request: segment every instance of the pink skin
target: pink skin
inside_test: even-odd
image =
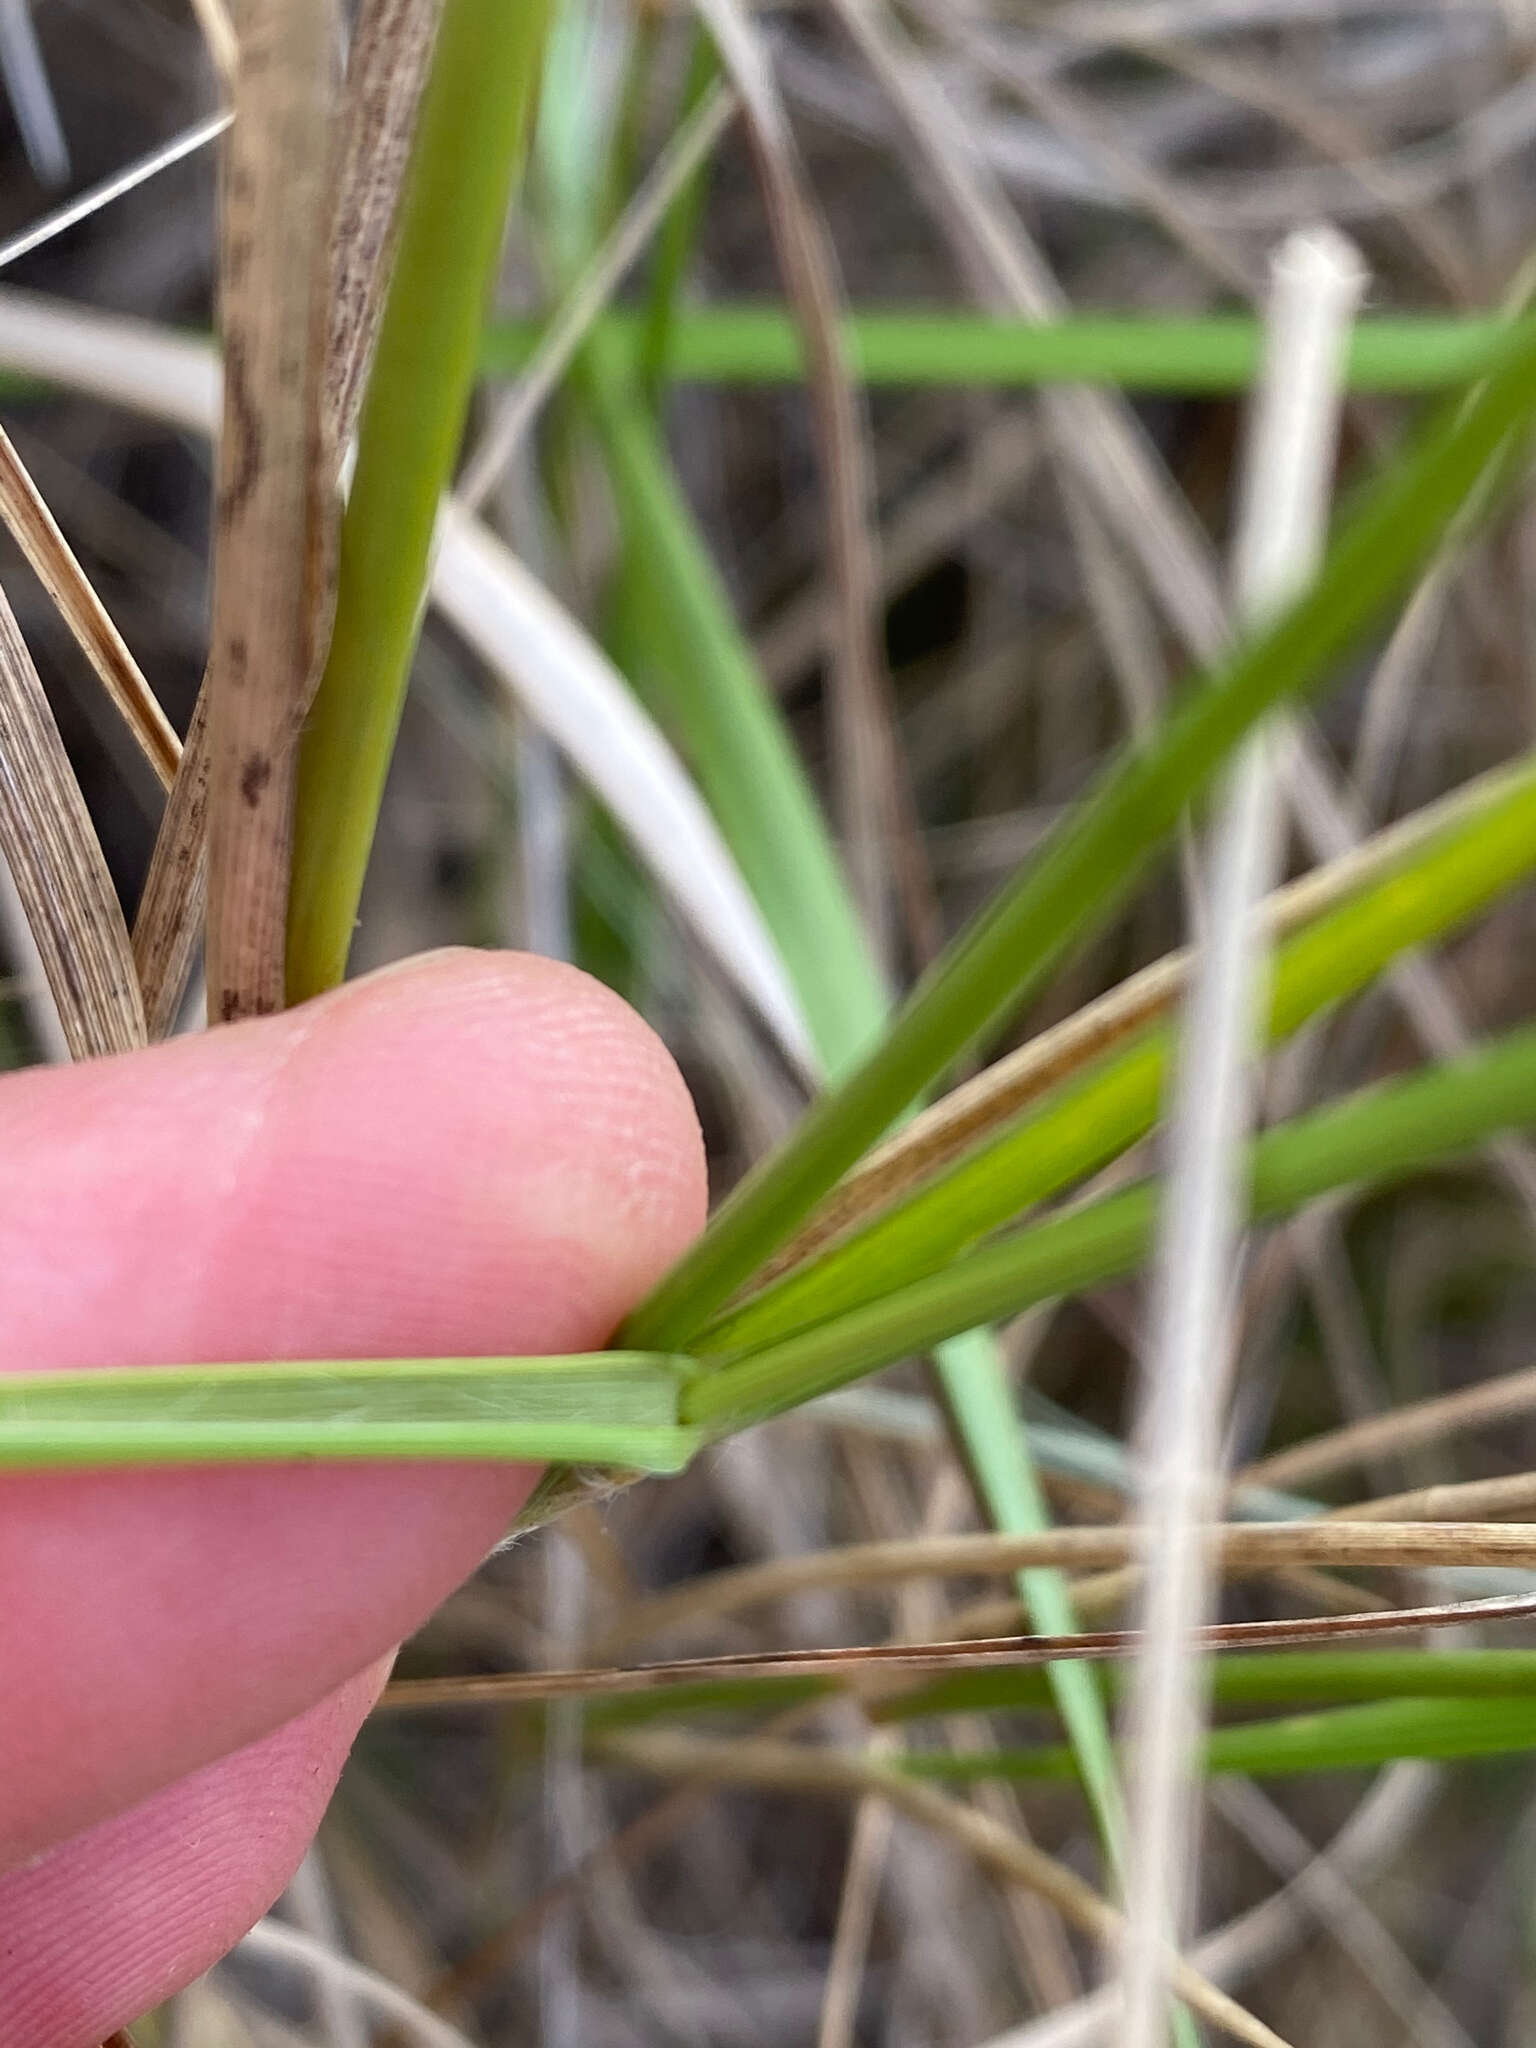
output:
[[[686,1090],[661,1045],[618,1000],[574,971],[529,958],[459,953],[418,960],[282,1017],[79,1069],[29,1072],[0,1085],[0,1370],[250,1358],[564,1351],[596,1347],[699,1227],[705,1202],[701,1141]],[[0,1477],[0,2002],[6,2048],[89,2048],[213,1962],[269,1904],[300,1858],[393,1645],[420,1623],[495,1541],[534,1481],[530,1467],[308,1467]]]

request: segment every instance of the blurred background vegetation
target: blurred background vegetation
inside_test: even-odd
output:
[[[579,1721],[456,1711],[371,1724],[285,1917],[392,1979],[474,2043],[576,2048],[675,2043],[971,2048],[1075,1999],[1097,1965],[1044,1904],[1001,1887],[955,1840],[856,1799],[660,1788],[584,1754]],[[1368,311],[1458,315],[1523,303],[1536,214],[1536,15],[1517,0],[910,0],[876,19],[917,75],[955,111],[1009,225],[1067,308],[1135,317],[1251,310],[1284,232],[1323,215],[1348,229],[1370,269]],[[981,903],[1186,668],[1188,649],[1084,493],[1062,436],[1032,390],[929,377],[864,391],[889,719],[911,796],[873,892],[887,971],[900,983]],[[1519,2044],[1536,2028],[1536,1775],[1521,1755],[1211,1783],[1200,1925],[1246,1916],[1229,1982],[1293,2041]],[[428,618],[363,905],[356,966],[452,941],[566,951],[654,1020],[694,1088],[720,1190],[792,1125],[805,1088],[557,752],[450,629]],[[403,1654],[412,1676],[581,1662],[638,1598],[724,1567],[876,1537],[982,1527],[982,1515],[919,1362],[858,1393],[767,1426],[497,1555]],[[1532,1363],[1536,1171],[1520,1151],[1356,1204],[1334,1203],[1270,1238],[1249,1277],[1233,1461]],[[855,816],[832,714],[836,603],[828,562],[827,453],[801,380],[658,378],[649,408],[740,630],[831,820]],[[1342,815],[1376,827],[1531,745],[1536,725],[1536,525],[1525,511],[1467,550],[1384,660],[1363,661],[1318,713],[1316,773]],[[472,448],[537,329],[715,74],[707,40],[686,8],[604,2],[563,12],[526,196],[511,227]],[[211,458],[205,442],[90,396],[11,383],[4,422],[175,722],[186,725],[205,652]],[[958,312],[996,301],[879,73],[836,9],[813,0],[754,13],[849,304]],[[184,0],[37,0],[37,72],[16,54],[26,0],[0,0],[16,120],[1,126],[0,237],[203,119],[220,93],[198,18]],[[602,424],[601,365],[582,357],[486,503],[492,525],[600,640],[664,721],[681,653],[648,606]],[[206,333],[216,252],[214,152],[200,150],[9,267],[4,287]],[[1060,1518],[1113,1519],[1140,1289],[1119,1285],[1002,1333]],[[760,162],[737,119],[618,295],[650,320],[695,305],[784,305]],[[138,895],[159,799],[38,586],[3,542],[0,571],[44,676],[126,903]],[[790,1594],[767,1607],[645,1638],[643,1653],[941,1636],[1001,1578]],[[154,2048],[383,2041],[359,2006],[258,1955],[239,1955],[145,2030]],[[1142,389],[1128,377],[1122,401],[1166,468],[1171,504],[1223,549],[1231,527],[1241,394]],[[1271,1104],[1286,1113],[1418,1057],[1402,1005],[1386,983],[1272,1063]],[[1317,1473],[1305,1488],[1336,1500],[1536,1467],[1536,1429],[1514,1415]],[[1173,861],[1104,937],[1078,952],[1015,1032],[1034,1032],[1186,937],[1186,892]],[[1527,892],[1447,950],[1441,986],[1477,1033],[1530,1012],[1536,903]],[[1092,1875],[1099,1859],[1085,1802],[1067,1785],[975,1788],[984,1807]],[[1413,401],[1362,393],[1345,410],[1344,480],[1396,444]],[[1305,1611],[1326,1589],[1292,1579],[1232,1589],[1232,1616]],[[3,1020],[12,1059],[35,1053],[26,955],[11,955]],[[1040,1712],[967,1727],[965,1743],[1053,1730]],[[1298,872],[1328,844],[1315,802],[1289,848]]]

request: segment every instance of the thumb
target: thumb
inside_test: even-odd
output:
[[[1,1359],[9,1369],[288,1357],[557,1351],[595,1347],[698,1227],[705,1199],[700,1139],[687,1094],[665,1050],[618,999],[572,970],[528,957],[457,953],[412,962],[293,1012],[113,1061],[17,1076],[0,1085]],[[8,1477],[0,1482],[0,1605],[9,1638],[0,1707],[0,1869],[98,1821],[301,1714],[417,1625],[495,1540],[532,1485],[533,1471],[472,1465],[244,1468]]]

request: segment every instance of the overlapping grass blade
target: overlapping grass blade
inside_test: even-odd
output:
[[[1402,1697],[1468,1699],[1536,1696],[1536,1650],[1449,1649],[1441,1652],[1380,1650],[1241,1653],[1218,1658],[1212,1666],[1212,1699],[1216,1706],[1322,1705],[1390,1700]],[[1041,1671],[1027,1668],[999,1668],[947,1675],[869,1707],[870,1719],[884,1721],[1048,1707],[1049,1693]],[[1106,1666],[1105,1683],[1112,1696],[1121,1685],[1121,1666]],[[725,1704],[730,1688],[716,1687],[714,1697],[701,1688],[701,1704]]]
[[[844,1072],[878,1035],[887,999],[847,894],[821,814],[741,637],[711,560],[700,544],[653,423],[630,387],[612,373],[601,349],[588,346],[581,387],[588,417],[599,437],[621,525],[625,558],[625,591],[631,606],[645,605],[645,634],[621,634],[619,653],[659,719],[681,744],[785,960],[822,1060],[832,1073]]]
[[[1536,1748],[1536,1701],[1528,1695],[1471,1700],[1400,1697],[1310,1714],[1264,1719],[1238,1726],[1214,1728],[1207,1738],[1202,1759],[1204,1773],[1268,1776],[1376,1768],[1401,1758],[1452,1761],[1523,1752]],[[916,1751],[904,1753],[899,1767],[920,1778],[965,1783],[993,1780],[1067,1779],[1074,1775],[1073,1753],[1063,1745],[971,1751]]]
[[[610,1352],[546,1358],[283,1363],[0,1375],[0,1469],[189,1463],[322,1457],[328,1459],[494,1458],[499,1460],[596,1462],[647,1471],[676,1471],[700,1448],[701,1432],[678,1424],[678,1393],[689,1364],[662,1356]]]
[[[876,1050],[842,1084],[813,1106],[792,1140],[729,1197],[702,1238],[628,1322],[624,1340],[644,1347],[685,1344],[752,1274],[836,1180],[931,1082],[1010,1011],[1075,941],[1101,924],[1231,748],[1268,708],[1317,686],[1425,561],[1456,513],[1536,405],[1536,344],[1522,336],[1479,392],[1455,417],[1438,422],[1374,489],[1346,524],[1313,591],[1186,699],[1146,748],[1122,755],[1025,870],[951,947],[919,985]]]
[[[713,1429],[733,1428],[791,1406],[964,1330],[1018,1313],[1026,1307],[1134,1271],[1146,1254],[1156,1217],[1157,1185],[1149,1181],[1050,1218],[954,1261],[946,1270],[793,1338],[704,1372],[685,1394],[684,1415]],[[1259,1221],[1287,1214],[1335,1188],[1380,1183],[1454,1158],[1499,1132],[1536,1122],[1536,1029],[1525,1029],[1489,1044],[1475,1053],[1366,1090],[1267,1132],[1252,1148],[1252,1213]]]
[[[341,980],[422,611],[438,503],[455,459],[475,374],[485,305],[501,246],[509,195],[522,158],[547,21],[548,0],[507,7],[498,0],[447,0],[438,33],[402,200],[396,260],[362,412],[355,475],[342,527],[336,613],[330,653],[305,729],[300,758],[288,938],[288,999],[299,1000]]]
[[[647,412],[599,347],[587,351],[584,390],[600,433],[624,529],[626,585],[631,604],[644,607],[647,630],[633,642],[651,649],[640,675],[660,716],[679,735],[787,964],[823,1062],[834,1076],[845,1071],[878,1036],[886,1009],[885,993],[802,769],[740,633]],[[959,1438],[990,1518],[1001,1528],[1026,1531],[1049,1526],[1049,1517],[996,1348],[984,1332],[969,1332],[941,1348],[935,1365]],[[1093,1677],[1087,1670],[1065,1665],[1052,1673],[1065,1723],[1082,1759],[1083,1779],[1111,1856],[1120,1833],[1112,1757]],[[1070,1634],[1076,1620],[1058,1574],[1031,1571],[1019,1583],[1037,1625],[1053,1634]]]
[[[946,1170],[857,1230],[707,1327],[697,1342],[710,1351],[753,1348],[826,1320],[946,1264],[957,1252],[1118,1154],[1152,1127],[1158,1113],[1168,1065],[1170,1032],[1159,1026],[1100,1062],[1035,1108],[1027,1109]],[[1536,756],[1489,809],[1444,830],[1377,883],[1292,937],[1273,958],[1268,1027],[1271,1040],[1281,1040],[1327,1008],[1368,985],[1397,954],[1443,935],[1536,868]]]

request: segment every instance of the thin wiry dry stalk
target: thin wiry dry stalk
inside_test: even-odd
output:
[[[1168,1012],[1186,989],[1195,954],[1188,948],[1163,956],[1000,1059],[918,1115],[847,1175],[804,1227],[762,1271],[764,1282],[795,1265],[932,1175],[1057,1084]],[[1260,909],[1272,943],[1361,890],[1468,808],[1496,799],[1514,769],[1494,769],[1377,833],[1269,895]]]
[[[654,236],[671,205],[714,148],[737,113],[738,99],[731,87],[717,84],[676,132],[545,329],[536,352],[495,411],[454,492],[455,502],[470,511],[480,510],[611,297]]]
[[[917,1537],[852,1545],[711,1572],[674,1590],[639,1601],[594,1645],[596,1654],[613,1656],[635,1643],[811,1590],[898,1582],[921,1576],[969,1576],[1037,1568],[1087,1571],[1118,1567],[1138,1558],[1141,1540],[1133,1526],[1125,1524],[1060,1528],[1029,1534],[970,1533],[933,1538]],[[1293,1522],[1208,1524],[1199,1531],[1224,1571],[1244,1573],[1300,1564],[1339,1569],[1524,1563],[1536,1557],[1536,1525],[1430,1520],[1394,1524],[1343,1515]]]
[[[891,1841],[895,1816],[889,1803],[878,1796],[864,1796],[857,1806],[849,1843],[818,2028],[816,2048],[852,2048],[861,1989],[877,1899]],[[899,1739],[892,1731],[877,1731],[869,1743],[874,1756],[898,1745]]]
[[[466,2036],[376,1972],[294,1928],[269,1918],[259,1922],[238,1944],[239,1953],[297,1967],[316,1978],[342,1986],[413,2048],[473,2048]]]
[[[786,292],[801,327],[826,500],[829,554],[840,617],[831,698],[833,753],[844,838],[854,893],[883,962],[891,958],[890,879],[897,877],[909,925],[921,951],[930,950],[938,927],[928,879],[915,854],[914,806],[895,738],[893,706],[877,627],[878,572],[869,516],[872,497],[864,413],[846,356],[840,324],[841,294],[831,242],[812,198],[766,52],[742,0],[693,0],[740,95]]]
[[[1408,2031],[1405,2037],[1421,2048],[1475,2048],[1469,2036],[1415,1968],[1392,1933],[1327,1856],[1319,1856],[1305,1836],[1274,1802],[1244,1778],[1214,1780],[1208,1789],[1212,1803],[1245,1842],[1289,1885],[1321,1929],[1343,1948]]]
[[[225,375],[213,565],[212,625],[207,685],[209,750],[207,966],[209,1018],[216,1023],[282,1008],[297,739],[323,656],[334,580],[335,468],[323,414],[334,13],[322,0],[242,0],[233,126],[225,175],[220,319]]]
[[[1262,65],[1233,58],[1217,47],[1153,35],[1140,36],[1129,26],[1114,40],[1120,47],[1135,50],[1237,102],[1261,111],[1293,131],[1319,156],[1334,163],[1388,214],[1434,276],[1438,276],[1453,298],[1474,304],[1481,295],[1479,280],[1463,246],[1443,222],[1396,177],[1391,166],[1373,157],[1363,134],[1330,107],[1296,89]]]
[[[1415,1522],[1486,1520],[1523,1515],[1536,1506],[1536,1473],[1519,1473],[1495,1479],[1442,1484],[1368,1499],[1328,1510],[1320,1519],[1330,1523]],[[1134,1593],[1143,1577],[1140,1566],[1129,1566],[1080,1580],[1073,1585],[1075,1603],[1084,1614],[1112,1612]],[[1004,1607],[997,1603],[980,1603],[956,1616],[956,1633],[989,1633],[1006,1624]],[[1345,1606],[1359,1604],[1359,1588],[1340,1587]],[[1308,1590],[1316,1605],[1319,1588],[1314,1583]]]
[[[146,1043],[145,1023],[126,927],[102,851],[39,678],[7,600],[0,593],[0,847],[10,867],[52,991],[70,1054],[77,1059],[134,1049]]]
[[[1440,1775],[1427,1764],[1402,1762],[1383,1772],[1325,1849],[1318,1853],[1343,1880],[1362,1887],[1389,1866],[1432,1804]],[[1201,1940],[1191,1952],[1191,1960],[1218,1982],[1231,1988],[1294,1949],[1311,1921],[1294,1883]],[[986,2044],[984,2048],[1085,2048],[1088,2043],[1113,2040],[1118,2007],[1108,1986],[1063,2011],[1009,2030]]]
[[[1056,1661],[1101,1661],[1133,1655],[1142,1640],[1135,1629],[1098,1629],[1057,1636],[1017,1635],[871,1644],[831,1649],[796,1649],[676,1659],[630,1667],[610,1666],[391,1682],[375,1712],[415,1712],[538,1704],[554,1700],[631,1695],[716,1679],[827,1679],[867,1701],[876,1701],[918,1674],[989,1668],[1039,1668]],[[1199,1631],[1199,1648],[1215,1652],[1326,1644],[1494,1622],[1524,1620],[1536,1615],[1536,1591],[1412,1607],[1379,1606],[1298,1617],[1210,1624]]]
[[[228,128],[232,116],[225,111],[201,121],[98,184],[84,191],[0,243],[0,271],[34,249],[52,240],[138,186],[154,178],[171,165],[207,146]]]
[[[661,1777],[704,1777],[716,1783],[843,1798],[875,1790],[894,1807],[954,1841],[1006,1881],[1025,1885],[1047,1898],[1076,1928],[1115,1945],[1124,1938],[1124,1921],[1112,1905],[1065,1866],[979,1810],[864,1757],[763,1740],[719,1742],[664,1732],[604,1737],[600,1751],[616,1761]],[[1263,2048],[1284,2048],[1280,2038],[1181,1959],[1169,1957],[1169,1977],[1191,2008],[1236,2038]]]
[[[72,552],[35,483],[8,436],[0,428],[0,514],[129,728],[133,737],[164,787],[170,787],[181,752],[179,739],[94,588]]]
[[[1033,420],[1015,409],[994,414],[959,457],[940,466],[893,516],[880,535],[881,598],[887,601],[918,578],[941,554],[1024,491],[1041,453],[1041,436]],[[835,646],[837,610],[820,577],[788,603],[756,640],[762,671],[777,688],[786,689]]]
[[[1289,1447],[1249,1465],[1238,1475],[1238,1483],[1282,1487],[1302,1486],[1379,1458],[1394,1457],[1456,1435],[1530,1412],[1536,1405],[1536,1368],[1528,1368],[1443,1395],[1406,1405]]]
[[[1526,1471],[1490,1479],[1442,1483],[1386,1496],[1375,1497],[1330,1510],[1327,1520],[1369,1521],[1494,1519],[1523,1516],[1536,1508],[1536,1472]]]
[[[1048,77],[1036,65],[1019,61],[999,35],[965,25],[956,30],[954,16],[946,9],[924,6],[928,20],[1008,86],[1053,132],[1074,142],[1133,207],[1161,226],[1171,240],[1221,287],[1251,300],[1260,284],[1248,252],[1217,227],[1189,212],[1178,184],[1117,140],[1106,116],[1059,78]]]

